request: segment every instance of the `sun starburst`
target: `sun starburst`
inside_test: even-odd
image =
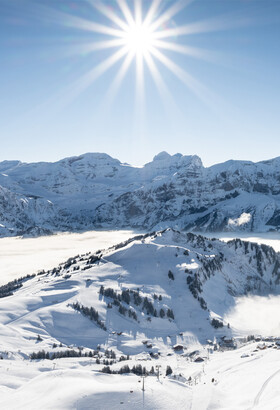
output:
[[[177,63],[175,58],[170,58],[169,53],[175,53],[190,57],[213,62],[216,55],[207,50],[201,49],[178,41],[178,37],[193,34],[209,32],[244,24],[241,18],[237,23],[226,18],[220,19],[212,19],[194,22],[180,26],[170,24],[178,13],[194,0],[180,0],[172,2],[168,8],[163,0],[148,0],[143,8],[142,0],[134,0],[128,5],[127,0],[116,0],[114,8],[107,1],[97,0],[86,0],[90,6],[108,21],[104,24],[70,14],[57,11],[50,16],[51,20],[66,26],[98,34],[98,41],[92,41],[87,44],[75,45],[70,52],[85,52],[89,53],[112,49],[112,53],[104,61],[100,62],[80,78],[72,86],[72,93],[74,97],[88,87],[113,66],[120,62],[120,66],[112,82],[110,92],[116,95],[131,65],[135,61],[136,69],[136,92],[143,97],[144,93],[144,75],[146,66],[159,91],[168,94],[168,84],[165,83],[160,66],[164,66],[168,70],[191,91],[204,101],[211,98],[207,88]],[[44,12],[45,18],[48,13]]]
[[[172,3],[170,8],[164,9],[162,0],[154,0],[149,3],[149,7],[144,16],[142,0],[134,0],[133,7],[129,7],[126,0],[116,0],[118,10],[111,8],[104,2],[100,0],[88,0],[92,7],[108,19],[111,24],[107,26],[102,24],[88,21],[83,21],[74,17],[70,19],[70,24],[78,25],[80,28],[101,34],[112,39],[95,42],[89,45],[92,51],[108,48],[118,48],[105,62],[100,64],[85,76],[87,84],[94,81],[101,75],[120,60],[124,57],[124,61],[119,70],[113,82],[115,90],[119,88],[130,66],[134,60],[136,64],[136,89],[138,94],[143,93],[144,73],[144,66],[146,65],[154,80],[158,89],[164,86],[164,82],[157,66],[156,61],[163,65],[195,92],[199,93],[198,81],[192,81],[192,77],[181,68],[174,63],[164,54],[164,50],[169,50],[178,53],[200,58],[203,57],[203,50],[188,46],[180,45],[173,41],[165,41],[169,37],[173,39],[180,34],[180,30],[171,29],[168,24],[175,15],[189,4],[193,0],[180,0]]]

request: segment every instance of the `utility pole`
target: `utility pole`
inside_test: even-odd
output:
[[[161,365],[156,365],[157,374],[157,378],[159,382],[159,372]]]
[[[145,407],[145,377],[147,376],[143,375],[141,376],[142,378],[142,390],[141,388],[142,392],[143,408]]]
[[[145,377],[143,374],[142,379],[142,391],[145,391],[145,387],[144,383]]]

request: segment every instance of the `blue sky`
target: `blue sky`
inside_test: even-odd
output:
[[[150,161],[155,154],[164,150],[170,153],[198,154],[206,166],[230,159],[246,159],[255,161],[280,156],[280,104],[279,100],[280,90],[280,2],[275,0],[197,0],[192,2],[159,27],[160,31],[178,28],[200,22],[198,32],[167,38],[173,44],[198,50],[202,58],[177,53],[171,50],[161,50],[164,55],[188,75],[195,79],[193,88],[185,84],[159,60],[153,57],[168,95],[157,88],[148,67],[144,64],[142,93],[145,97],[140,101],[137,89],[137,76],[134,57],[113,100],[106,97],[124,60],[118,61],[94,81],[88,82],[86,87],[80,87],[82,79],[98,65],[118,51],[118,47],[91,52],[87,49],[91,44],[114,38],[94,31],[82,29],[85,21],[98,23],[116,29],[116,25],[92,5],[96,0],[36,0],[0,0],[0,139],[1,143],[0,160],[17,159],[24,161],[54,161],[64,157],[89,152],[105,152],[123,161],[138,165]],[[103,5],[107,6],[119,17],[124,19],[117,2],[103,0]],[[178,2],[162,0],[157,17]],[[142,0],[143,14],[148,11],[151,1]],[[133,13],[134,4],[132,0],[126,1]]]

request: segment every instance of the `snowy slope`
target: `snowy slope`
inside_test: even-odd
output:
[[[226,243],[215,240],[210,240],[198,235],[184,234],[169,229],[152,235],[142,235],[101,252],[70,258],[67,262],[52,270],[24,280],[20,288],[13,290],[12,285],[7,288],[0,288],[0,295],[10,290],[15,294],[0,299],[0,322],[2,327],[1,334],[6,335],[2,341],[7,346],[17,334],[21,338],[18,342],[23,352],[28,354],[36,348],[36,335],[41,334],[43,341],[40,346],[49,347],[54,343],[59,343],[96,348],[97,344],[109,347],[115,346],[124,354],[140,353],[144,350],[142,341],[146,339],[154,340],[153,351],[171,349],[174,344],[181,343],[188,345],[199,343],[205,343],[207,339],[223,334],[231,335],[233,330],[225,327],[217,330],[210,324],[212,318],[218,318],[221,322],[235,302],[234,297],[248,293],[263,294],[279,290],[280,266],[280,256],[270,247],[235,240]],[[86,308],[94,307],[98,312],[100,323],[91,320],[72,304],[78,303]]]
[[[0,163],[0,236],[19,235],[23,232],[32,234],[46,230],[59,231],[87,230],[98,227],[112,228],[135,227],[150,229],[161,229],[171,226],[182,229],[208,231],[259,231],[277,230],[280,226],[280,159],[276,158],[272,160],[255,163],[243,161],[230,161],[207,168],[204,167],[199,157],[195,156],[172,155],[162,152],[142,168],[136,168],[122,163],[106,154],[85,154],[78,157],[70,157],[54,163],[34,163],[28,164],[17,161],[5,161]],[[26,203],[23,210],[18,207],[18,201]],[[20,223],[16,220],[20,214]]]
[[[279,294],[280,255],[268,246],[233,240],[227,243],[194,234],[168,230],[138,236],[105,250],[74,256],[54,269],[0,288],[0,320],[1,341],[0,354],[0,409],[38,409],[38,402],[41,409],[117,409],[126,408],[169,409],[175,407],[181,409],[212,409],[277,408],[277,395],[274,388],[279,382],[279,352],[275,343],[267,343],[264,351],[254,342],[232,351],[214,351],[209,339],[222,345],[222,337],[243,336],[233,327],[228,328],[225,318],[235,303],[235,297],[249,293],[263,295],[273,292]],[[116,358],[109,367],[116,372],[124,365],[135,366],[140,364],[148,370],[160,364],[160,381],[153,375],[147,376],[144,394],[138,375],[101,374],[107,350],[115,352]],[[82,353],[76,358],[57,358],[53,360],[30,360],[30,355],[43,350],[49,354],[74,351]],[[214,317],[225,324],[216,330],[210,323]],[[86,309],[92,308],[99,314],[90,318]],[[173,370],[172,376],[164,377],[168,364]],[[121,356],[131,355],[129,360],[119,361]],[[175,353],[174,346],[182,344],[182,349]],[[193,361],[199,357],[204,358],[202,363]],[[92,348],[95,352],[94,357],[88,356]],[[100,355],[101,363],[95,362]],[[173,312],[168,318],[168,309]],[[9,291],[14,294],[5,296]],[[162,308],[164,315],[159,315]]]
[[[0,186],[0,228],[1,236],[22,235],[27,233],[31,235],[41,235],[50,233],[59,217],[56,213],[53,205],[50,201],[43,198],[33,197],[29,197],[16,193]]]
[[[166,358],[155,361],[143,362],[148,368],[153,365],[160,365],[160,377],[159,382],[155,376],[148,376],[145,380],[145,392],[141,391],[143,381],[136,375],[108,375],[99,373],[100,366],[88,358],[72,359],[62,359],[55,361],[43,360],[36,361],[5,359],[0,361],[0,405],[2,410],[38,410],[38,405],[41,410],[79,410],[130,409],[169,410],[173,408],[181,410],[242,410],[246,409],[269,410],[279,409],[280,355],[279,350],[272,347],[262,351],[257,348],[258,343],[251,343],[236,350],[223,352],[214,352],[202,363],[196,363],[188,361],[181,355],[167,359],[173,369],[174,377],[165,377]]]

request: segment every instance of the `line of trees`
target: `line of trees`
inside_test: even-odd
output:
[[[94,308],[92,307],[88,307],[84,306],[78,302],[74,302],[76,303],[70,304],[70,305],[73,309],[81,313],[88,318],[96,323],[99,327],[105,331],[107,330],[107,329],[104,323],[99,319],[99,315],[98,311]]]
[[[13,291],[14,291],[22,287],[24,281],[34,278],[37,275],[33,274],[31,275],[27,275],[18,279],[13,280],[2,286],[0,286],[0,298],[2,298],[13,295]]]
[[[135,365],[131,368],[127,365],[122,366],[119,370],[113,370],[108,366],[103,367],[101,371],[102,373],[113,374],[125,374],[132,373],[138,375],[145,375],[154,374],[154,368],[152,367],[149,373],[146,368],[147,367],[142,367],[141,363],[137,365],[135,367]]]
[[[46,352],[45,350],[37,351],[39,352],[34,352],[30,355],[30,359],[33,360],[47,359],[51,360],[63,358],[82,357],[92,357],[94,356],[96,352],[94,351],[84,352],[84,354],[80,348],[78,351],[73,349],[69,349],[69,350],[54,352]]]
[[[131,368],[127,365],[122,366],[119,370],[112,370],[109,365],[102,368],[101,372],[109,374],[128,374],[130,373],[135,374],[141,376],[156,375],[153,365],[149,371],[144,367],[140,364],[136,365],[135,367],[135,365]],[[166,369],[166,376],[167,376],[173,373],[173,372],[172,368],[168,365]]]
[[[141,297],[139,290],[136,291],[131,289],[122,290],[122,293],[117,293],[114,289],[110,288],[105,288],[102,284],[98,293],[103,296],[114,300],[112,303],[108,303],[108,308],[112,308],[112,304],[119,307],[119,313],[124,315],[128,314],[132,318],[137,321],[137,316],[134,311],[123,306],[121,302],[123,302],[128,305],[133,304],[140,307],[142,311],[151,316],[157,317],[164,318],[165,316],[170,319],[174,319],[174,314],[172,309],[168,309],[166,312],[162,307],[159,312],[158,312],[153,303],[146,297]],[[153,299],[156,300],[162,301],[162,296],[154,294]]]

